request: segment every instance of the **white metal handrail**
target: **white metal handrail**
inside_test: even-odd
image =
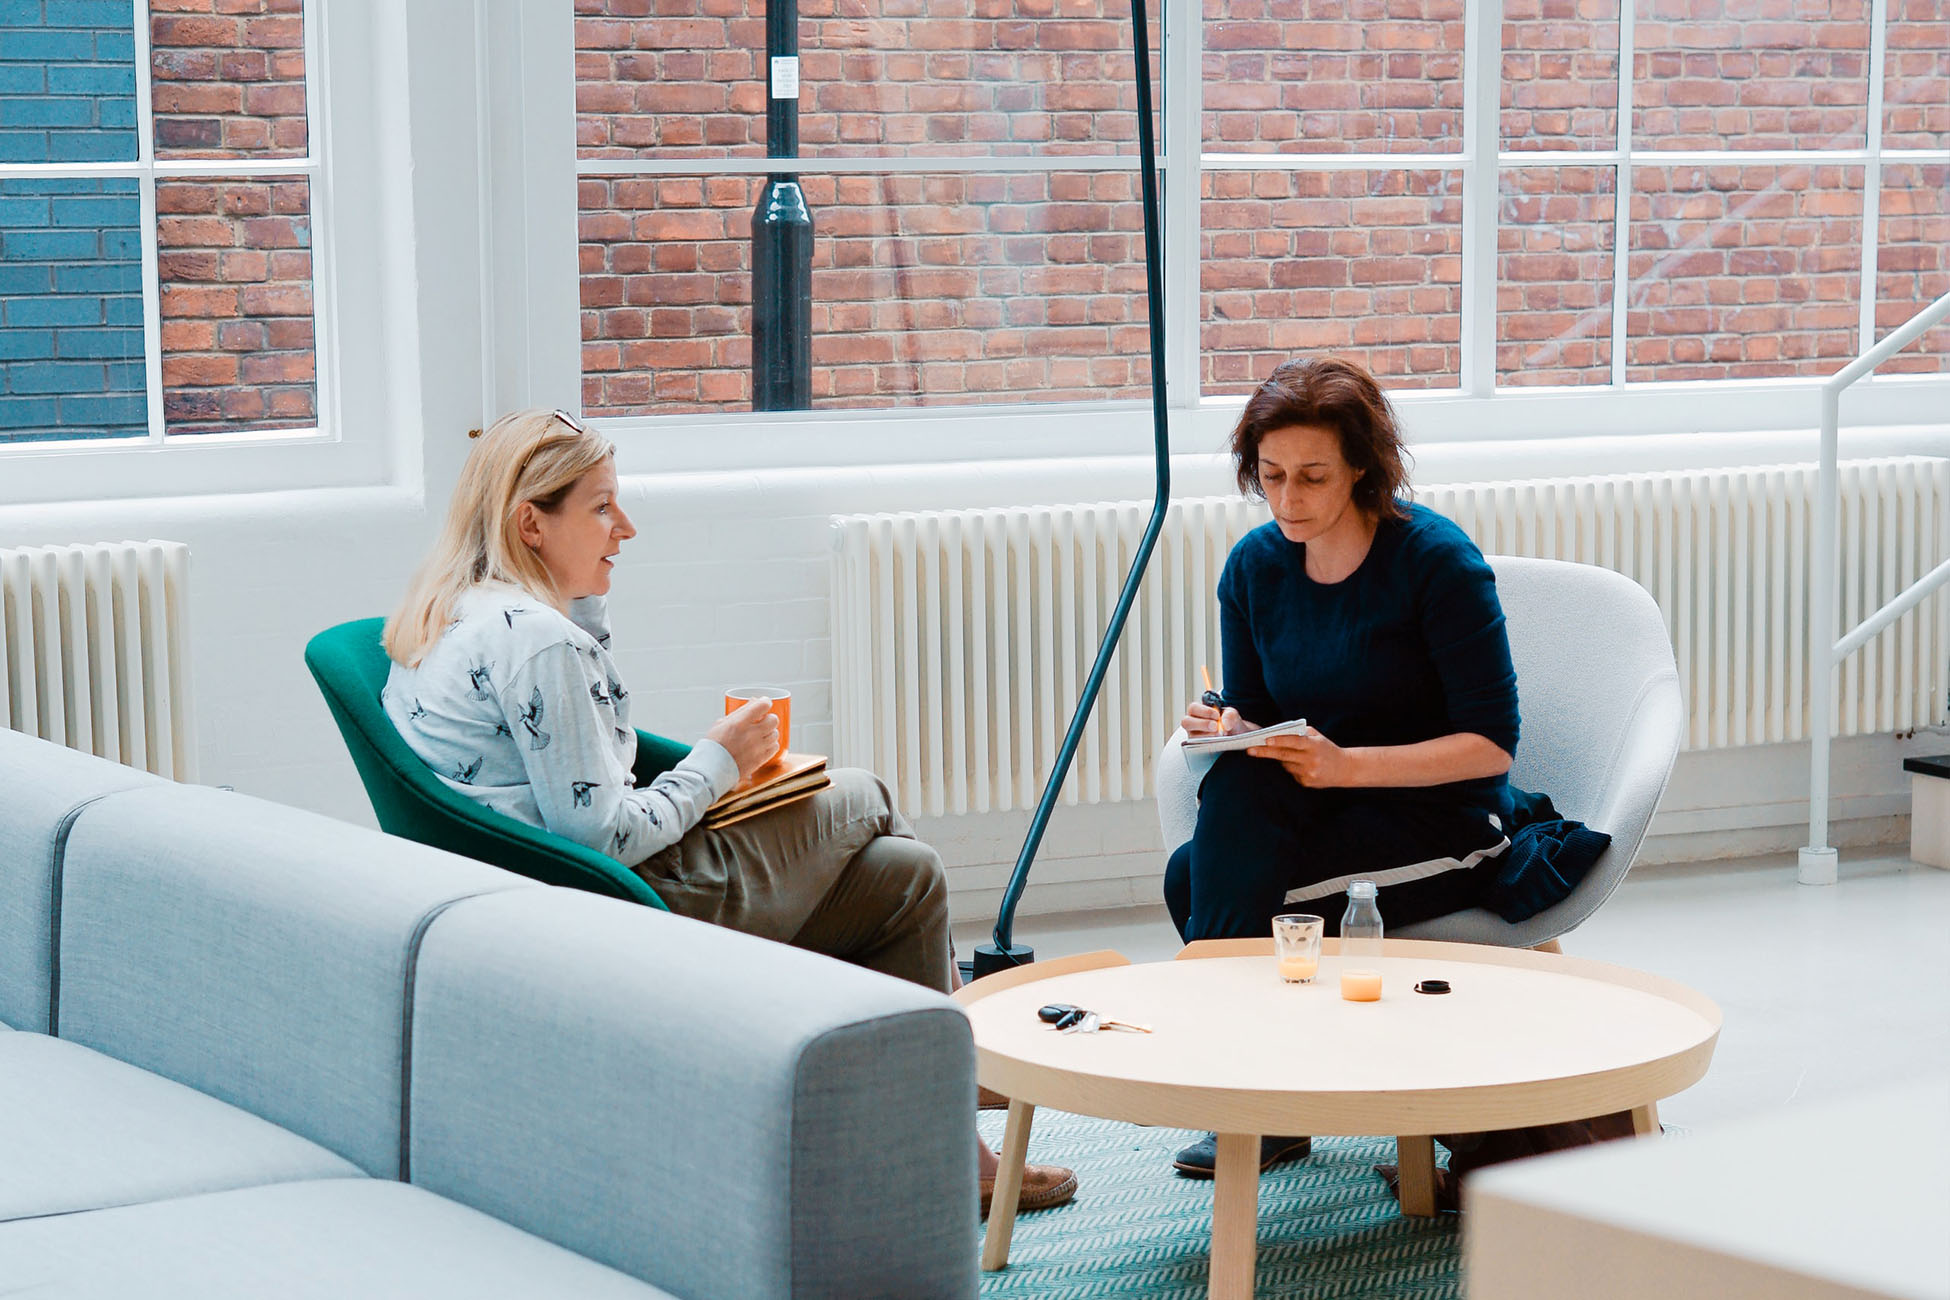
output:
[[[1945,294],[1822,384],[1822,427],[1813,539],[1812,603],[1815,647],[1826,648],[1826,669],[1815,674],[1811,714],[1812,747],[1810,785],[1809,843],[1799,851],[1798,878],[1802,884],[1832,884],[1837,880],[1838,854],[1828,843],[1831,732],[1835,705],[1835,668],[1848,656],[1950,579],[1950,560],[1944,561],[1842,637],[1836,587],[1839,546],[1837,534],[1839,406],[1841,392],[1950,315],[1950,294]]]

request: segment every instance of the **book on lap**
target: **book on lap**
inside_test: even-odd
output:
[[[824,755],[785,753],[759,769],[710,806],[702,823],[708,828],[717,829],[807,798],[830,785],[831,781],[826,771],[828,760]]]

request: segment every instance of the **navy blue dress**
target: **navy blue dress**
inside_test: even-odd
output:
[[[1453,522],[1423,506],[1409,505],[1406,518],[1382,520],[1363,563],[1340,583],[1318,583],[1305,574],[1305,545],[1289,542],[1271,522],[1240,539],[1219,582],[1225,700],[1253,724],[1268,725],[1300,717],[1342,747],[1406,745],[1464,731],[1483,736],[1514,756],[1519,727],[1516,681],[1492,571],[1473,542]],[[1476,905],[1482,888],[1481,867],[1506,849],[1512,797],[1503,776],[1418,788],[1320,789],[1300,786],[1277,762],[1236,753],[1222,756],[1203,782],[1195,837],[1173,853],[1166,873],[1165,897],[1183,939],[1264,936],[1271,916],[1287,909],[1320,912],[1336,932],[1341,910],[1336,899],[1354,877],[1375,879],[1385,922],[1399,926]]]

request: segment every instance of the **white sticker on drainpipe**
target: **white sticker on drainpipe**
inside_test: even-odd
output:
[[[799,99],[799,59],[795,56],[770,58],[771,98],[776,99]]]

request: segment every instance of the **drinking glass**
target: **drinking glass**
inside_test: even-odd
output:
[[[1318,970],[1324,925],[1323,917],[1304,914],[1286,914],[1273,917],[1273,929],[1277,967],[1281,978],[1287,983],[1307,983],[1313,980]]]

